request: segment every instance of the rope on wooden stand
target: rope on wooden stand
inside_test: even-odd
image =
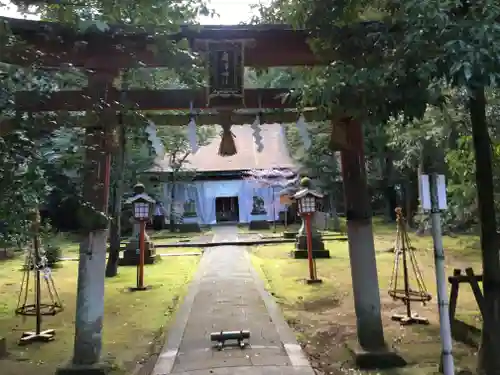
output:
[[[406,314],[394,314],[391,319],[399,321],[403,324],[410,324],[414,323],[425,324],[429,323],[427,319],[420,317],[411,311],[411,302],[416,301],[421,302],[424,304],[431,300],[431,296],[425,285],[423,276],[418,265],[416,257],[410,244],[406,226],[406,222],[402,212],[402,208],[396,208],[397,224],[397,238],[395,244],[395,258],[393,270],[391,278],[389,294],[394,300],[401,300],[406,306]],[[410,284],[410,273],[413,272],[413,282],[417,284],[417,290],[413,289]],[[402,275],[403,287],[398,286],[399,280]],[[403,275],[400,274],[400,269],[401,259]]]
[[[31,213],[32,224],[33,246],[32,250],[29,250],[26,257],[21,288],[18,298],[18,303],[15,312],[19,315],[36,317],[35,330],[23,333],[18,345],[25,345],[34,342],[48,342],[54,340],[55,331],[52,329],[42,330],[42,315],[55,315],[63,309],[62,303],[60,300],[48,267],[45,252],[40,245],[40,233],[39,233],[41,221],[38,208],[34,208]],[[44,280],[47,287],[47,291],[51,300],[51,304],[42,303],[42,286]],[[28,291],[33,291],[33,303],[28,303]],[[33,285],[30,285],[30,273],[34,271],[34,280]]]

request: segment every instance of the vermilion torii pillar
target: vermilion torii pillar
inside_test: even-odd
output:
[[[381,351],[385,349],[385,344],[381,314],[381,306],[373,235],[371,206],[367,186],[364,155],[364,145],[362,123],[351,118],[343,118],[337,121],[332,121],[332,147],[337,150],[341,149],[341,165],[345,199],[345,212],[347,223],[349,253],[357,328],[358,341],[362,349],[368,351]]]
[[[104,288],[108,225],[107,219],[110,181],[110,162],[112,142],[111,130],[116,120],[115,113],[100,105],[96,109],[98,121],[94,126],[86,129],[85,148],[84,184],[83,191],[84,206],[79,213],[79,218],[83,225],[86,234],[80,245],[79,258],[77,300],[76,307],[74,353],[70,363],[65,367],[58,370],[58,374],[105,374],[105,369],[100,367],[104,310]],[[114,72],[97,71],[89,74],[89,93],[104,100],[114,78]]]

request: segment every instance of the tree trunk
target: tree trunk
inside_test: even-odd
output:
[[[421,181],[421,177],[424,173],[425,169],[425,158],[426,154],[425,149],[425,145],[423,144],[421,145],[419,162],[417,175],[418,197],[418,209],[417,213],[419,220],[416,224],[418,225],[417,234],[425,234],[426,223],[422,206],[422,191],[420,181]]]
[[[110,242],[109,255],[106,266],[106,277],[115,277],[118,273],[118,266],[121,243],[121,226],[122,204],[122,199],[124,187],[124,175],[126,146],[126,131],[123,123],[120,123],[120,142],[119,149],[117,153],[117,161],[116,166],[117,170],[115,183],[113,185],[113,195],[114,199],[113,210],[113,217],[110,228]]]
[[[175,216],[176,216],[174,203],[175,201],[175,188],[176,178],[175,173],[176,172],[172,171],[171,180],[171,188],[170,197],[171,203],[170,201],[170,206],[169,219],[170,217],[169,227],[171,232],[175,232],[176,231],[176,227]]]
[[[386,202],[386,217],[389,222],[394,222],[396,219],[396,215],[395,211],[397,203],[397,199],[396,192],[394,185],[394,166],[392,154],[388,147],[386,149],[386,156],[384,162],[384,195]]]
[[[453,150],[457,149],[457,147],[458,141],[460,137],[460,133],[458,130],[458,123],[454,121],[451,121],[450,126],[450,132],[448,137],[447,144],[448,148]]]
[[[341,232],[341,226],[337,208],[338,191],[337,186],[338,181],[337,178],[340,173],[338,162],[337,153],[333,151],[331,155],[332,170],[334,174],[333,174],[330,187],[331,186],[329,195],[330,205],[330,212],[333,226],[332,230],[337,232]]]
[[[404,214],[406,218],[408,226],[411,227],[413,226],[413,191],[411,181],[410,179],[407,175],[404,179],[404,186],[403,191],[404,203],[405,207]]]
[[[373,233],[371,208],[366,179],[362,125],[353,120],[348,127],[348,140],[353,149],[342,151],[341,156],[344,187],[349,252],[356,318],[358,342],[363,349],[369,351],[376,351],[385,349],[385,344],[381,314],[381,305]]]
[[[341,228],[340,221],[338,213],[336,206],[336,200],[333,191],[330,195],[330,211],[332,218],[332,222],[333,226],[332,230],[338,232],[340,232]]]
[[[486,120],[486,102],[484,88],[478,88],[473,90],[469,108],[472,127],[475,156],[476,178],[479,216],[481,225],[481,248],[483,272],[484,309],[481,345],[478,358],[478,373],[486,375],[493,375],[500,374],[500,322],[500,260],[496,222],[493,179],[491,143]]]

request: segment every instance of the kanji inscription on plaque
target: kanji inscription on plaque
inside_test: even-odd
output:
[[[211,107],[239,107],[244,106],[244,99],[243,78],[244,70],[243,51],[244,47],[243,42],[233,41],[222,41],[220,42],[209,42],[209,48],[208,69],[209,73],[208,92],[208,105]]]

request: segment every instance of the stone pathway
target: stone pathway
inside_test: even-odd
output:
[[[234,246],[221,246],[207,249],[201,259],[199,268],[184,302],[176,316],[176,320],[170,328],[166,343],[151,375],[180,374],[178,375],[259,375],[313,375],[314,373],[290,329],[284,320],[279,309],[272,298],[264,289],[264,285],[253,268],[245,248]],[[210,333],[223,330],[247,330],[251,331],[250,346],[242,350],[237,347],[227,347],[220,351],[213,348],[210,339]],[[213,242],[236,241],[238,236],[236,227],[217,227]]]

